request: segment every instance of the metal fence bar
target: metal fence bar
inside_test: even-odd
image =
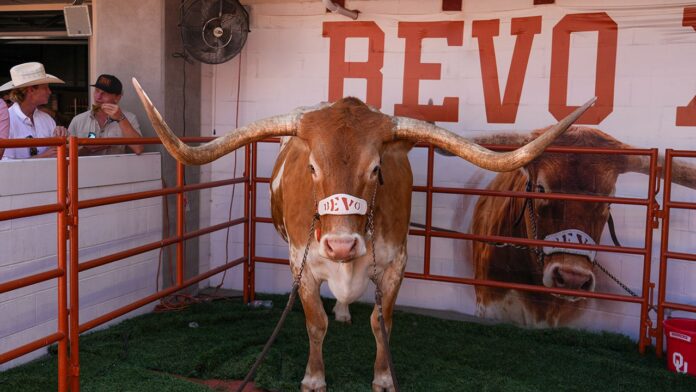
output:
[[[129,312],[137,309],[147,304],[167,296],[176,292],[235,266],[242,264],[245,258],[239,258],[235,260],[184,281],[180,284],[165,289],[124,306],[80,325],[79,332],[82,333],[112,320]]]
[[[0,284],[0,293],[3,293],[15,290],[16,289],[33,285],[42,282],[63,276],[65,272],[65,270],[57,268],[51,270],[20,278],[13,280]]]
[[[16,348],[7,352],[0,354],[0,364],[7,362],[11,360],[27,354],[38,349],[42,348],[55,343],[65,338],[64,334],[57,332],[52,334],[38,339],[34,341]]]

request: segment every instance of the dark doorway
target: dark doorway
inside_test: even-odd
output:
[[[77,114],[87,110],[89,102],[88,75],[88,41],[84,39],[49,38],[38,39],[18,38],[0,39],[0,84],[10,80],[10,67],[21,63],[35,61],[43,64],[47,72],[65,81],[64,85],[55,84],[50,86],[53,93],[50,100],[45,109],[49,114],[53,115],[58,125],[68,126],[73,117]]]

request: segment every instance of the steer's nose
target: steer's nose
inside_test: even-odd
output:
[[[352,235],[327,235],[325,239],[325,252],[328,257],[333,260],[348,260],[354,258],[356,255],[358,241],[356,237]]]
[[[553,283],[555,287],[573,289],[577,289],[589,291],[593,291],[595,283],[593,273],[586,271],[582,271],[571,267],[561,266],[555,266],[552,272]]]

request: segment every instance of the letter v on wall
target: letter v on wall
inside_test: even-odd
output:
[[[514,123],[519,105],[534,35],[541,33],[542,16],[533,17],[513,18],[511,25],[511,34],[517,36],[511,62],[503,98],[501,101],[497,64],[493,37],[499,35],[500,19],[473,21],[472,36],[478,39],[479,53],[487,119],[488,123]]]

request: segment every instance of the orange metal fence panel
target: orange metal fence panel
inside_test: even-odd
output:
[[[249,186],[250,150],[245,149],[245,167],[243,177],[196,184],[184,185],[184,166],[177,163],[177,183],[175,187],[152,191],[138,192],[81,201],[78,196],[79,183],[78,174],[80,145],[95,145],[161,144],[158,138],[79,139],[71,136],[68,140],[61,138],[22,140],[0,140],[0,147],[57,146],[57,203],[0,212],[0,221],[52,213],[58,215],[57,232],[58,250],[57,265],[55,269],[0,283],[0,294],[51,279],[58,279],[58,324],[56,332],[4,353],[0,353],[0,363],[4,363],[38,349],[58,342],[58,390],[78,392],[80,387],[79,334],[145,305],[174,293],[235,266],[245,264],[245,272],[249,269],[249,247],[245,245],[243,257],[233,260],[226,260],[223,265],[185,280],[183,275],[184,255],[184,241],[196,237],[234,226],[243,225],[245,244],[249,244]],[[177,231],[175,236],[80,263],[78,243],[79,210],[94,207],[153,197],[162,197],[170,194],[177,195]],[[86,270],[154,249],[165,247],[176,243],[177,250],[176,285],[159,291],[80,325],[79,288],[79,273]],[[184,214],[184,193],[197,190],[236,184],[244,183],[244,216],[239,218],[186,233],[183,222]],[[195,143],[210,141],[214,138],[193,137],[183,138],[184,142]],[[70,261],[66,260],[68,243],[70,247]],[[249,291],[245,290],[244,296],[248,301]],[[245,282],[250,281],[244,273]],[[68,280],[70,291],[68,295]]]
[[[663,324],[666,310],[676,310],[696,313],[696,306],[689,305],[675,302],[667,301],[666,294],[669,284],[667,277],[668,261],[671,259],[689,261],[696,261],[696,252],[692,253],[675,252],[669,250],[670,229],[670,214],[673,209],[688,210],[696,210],[696,203],[681,202],[672,200],[672,182],[674,158],[682,157],[687,158],[696,158],[696,151],[690,151],[667,149],[665,157],[665,182],[663,199],[662,224],[658,289],[656,332],[656,352],[657,356],[661,357],[663,353],[664,339],[664,331]]]
[[[67,233],[68,207],[66,203],[68,169],[66,138],[50,138],[48,139],[17,139],[0,141],[0,147],[15,148],[49,146],[57,146],[56,168],[57,172],[56,197],[56,204],[38,206],[22,209],[17,209],[0,212],[0,221],[53,213],[57,213],[57,264],[55,269],[6,282],[0,284],[0,293],[7,292],[32,285],[52,279],[57,279],[57,296],[58,312],[56,332],[40,338],[4,353],[0,353],[0,364],[14,359],[51,344],[58,343],[58,391],[68,391],[68,329],[67,286],[68,279],[67,272]]]
[[[658,153],[656,149],[617,149],[574,147],[550,147],[546,151],[552,153],[575,154],[640,155],[650,157],[650,169],[645,198],[610,197],[572,194],[535,193],[487,190],[483,189],[438,187],[434,186],[434,147],[420,142],[416,148],[427,148],[427,177],[425,186],[413,186],[413,192],[426,192],[425,229],[411,229],[408,234],[424,237],[423,273],[405,272],[405,278],[515,289],[526,291],[550,293],[640,304],[639,350],[642,354],[651,343],[652,323],[649,316],[652,284],[650,280],[650,271],[653,228],[658,208],[655,197],[658,191],[657,161]],[[433,238],[446,238],[482,241],[502,242],[540,247],[553,245],[558,246],[556,242],[500,236],[486,236],[440,231],[432,226],[433,196],[436,194],[488,195],[495,196],[570,200],[592,202],[610,202],[614,204],[636,205],[645,207],[645,231],[643,247],[632,247],[563,243],[562,247],[574,249],[583,249],[618,253],[635,254],[643,257],[643,264],[641,285],[643,289],[638,297],[623,295],[582,291],[497,281],[432,274],[430,266],[431,243]],[[273,223],[270,218],[257,216],[256,212],[255,197],[251,196],[251,238],[250,251],[251,269],[249,286],[253,297],[254,283],[254,264],[258,262],[288,265],[287,259],[257,256],[255,252],[256,236],[256,223]],[[252,148],[253,160],[251,166],[251,192],[255,194],[258,183],[270,184],[271,178],[258,176],[256,161],[258,148],[255,142]],[[485,146],[496,151],[510,151],[514,146]],[[277,143],[278,139],[266,139],[263,143]]]

